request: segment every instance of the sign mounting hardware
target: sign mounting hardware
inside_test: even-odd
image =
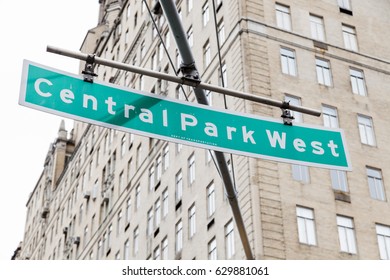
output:
[[[95,54],[89,54],[87,57],[85,67],[82,73],[84,76],[84,81],[91,83],[93,83],[93,78],[99,76],[93,71],[95,64]]]

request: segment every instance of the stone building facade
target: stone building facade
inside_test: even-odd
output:
[[[177,0],[176,4],[200,73],[202,81],[319,110],[323,112],[320,118],[294,113],[295,121],[321,126],[342,128],[345,133],[353,170],[348,172],[267,161],[241,156],[228,157],[232,175],[235,180],[241,211],[252,250],[256,259],[390,259],[390,222],[389,209],[390,147],[386,143],[390,136],[388,107],[390,99],[385,85],[390,84],[390,54],[387,50],[390,34],[388,13],[390,5],[389,1],[329,0],[314,1],[228,0]],[[77,122],[69,134],[61,123],[57,139],[48,152],[44,170],[27,203],[27,215],[24,239],[18,254],[21,259],[246,259],[220,176],[209,151]],[[175,75],[181,62],[174,40],[173,33],[155,1],[128,1],[100,0],[99,25],[88,31],[81,48],[82,52],[96,54],[101,57]],[[97,79],[174,98],[196,102],[191,88],[103,66],[96,66]],[[208,93],[209,105],[218,108],[280,119],[280,109],[214,93]]]

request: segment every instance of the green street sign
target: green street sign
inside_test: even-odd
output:
[[[321,167],[340,170],[351,170],[347,149],[345,143],[342,130],[311,126],[304,124],[284,125],[281,120],[272,119],[222,110],[211,107],[173,99],[120,86],[96,81],[92,83],[85,82],[81,76],[68,73],[25,60],[24,62],[19,104],[42,111],[93,124],[141,135],[198,147],[241,155],[296,164]]]

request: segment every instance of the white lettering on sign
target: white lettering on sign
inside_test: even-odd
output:
[[[40,88],[41,83],[45,83],[50,86],[54,85],[48,80],[43,78],[40,78],[35,81],[34,86],[35,91],[41,96],[44,97],[50,97],[52,94],[49,92],[42,92]]]
[[[306,145],[304,141],[302,139],[296,138],[295,140],[294,138],[293,144],[294,148],[299,152],[305,152],[306,150]]]
[[[212,123],[208,122],[205,123],[206,126],[204,130],[205,134],[206,134],[211,137],[218,137],[218,133],[216,125]]]
[[[249,140],[252,144],[256,144],[255,139],[254,141],[253,135],[254,131],[247,131],[247,130],[246,126],[242,126],[243,140],[246,144],[248,141]]]
[[[313,149],[313,153],[319,155],[323,155],[324,153],[324,149],[322,147],[322,143],[317,141],[313,141],[312,143],[311,141],[311,145]]]
[[[266,137],[260,137],[265,131],[251,130],[245,125],[234,127],[235,126],[221,125],[217,126],[215,123],[206,121],[195,114],[178,112],[177,111],[176,116],[180,116],[180,123],[176,123],[178,129],[191,132],[192,129],[198,133],[201,132],[210,137],[224,137],[225,140],[231,141],[240,139],[241,143],[245,143],[249,145],[256,145],[258,141],[261,146],[283,150],[290,149],[299,153],[310,153],[321,156],[326,153],[330,154],[334,157],[339,157],[338,146],[333,140],[323,141],[318,141],[318,139],[311,141],[303,140],[306,138],[291,137],[289,133],[275,130],[265,129]],[[120,112],[125,119],[137,118],[144,123],[154,124],[154,120],[164,127],[168,127],[169,124],[168,119],[169,114],[168,109],[162,109],[158,112],[145,108],[141,108],[128,104],[123,104],[123,109],[117,108],[117,103],[112,96],[108,96],[103,102],[107,105],[105,108],[108,114],[115,115]],[[53,84],[50,80],[43,78],[37,78],[34,84],[35,92],[40,96],[46,98],[52,97],[54,93],[51,92]],[[95,111],[98,111],[98,101],[95,96],[83,93],[82,96],[82,104],[83,108]],[[59,91],[59,97],[61,101],[67,104],[73,103],[76,98],[74,92],[70,89],[64,88]]]
[[[105,100],[105,102],[107,105],[108,110],[107,110],[109,114],[114,115],[116,114],[116,111],[113,110],[113,106],[116,106],[116,102],[113,101],[112,97],[107,97],[109,98]]]
[[[67,89],[63,89],[62,91],[61,89],[60,96],[61,100],[65,103],[69,104],[73,103],[74,97],[75,99],[74,94],[71,90]]]
[[[275,148],[277,144],[279,145],[281,149],[285,149],[286,139],[286,133],[282,133],[282,137],[280,137],[279,132],[275,131],[273,133],[271,137],[271,132],[268,130],[266,130],[266,131],[268,138],[269,141],[272,147]]]
[[[92,103],[92,109],[96,111],[97,111],[97,100],[94,96],[90,95],[84,94],[83,99],[83,106],[84,108],[88,108],[88,101],[91,101]]]
[[[194,116],[187,114],[181,113],[181,130],[186,131],[188,125],[189,126],[196,126],[198,122],[196,118]]]
[[[278,131],[274,131],[266,130],[266,132],[270,146],[273,148],[277,148],[278,145],[280,149],[286,150],[287,134],[284,132],[280,135]],[[292,139],[292,144],[295,150],[302,153],[307,151],[307,145],[305,141],[299,138]],[[316,141],[311,141],[310,144],[312,153],[318,155],[322,155],[326,152],[323,147],[323,143]],[[330,148],[331,155],[335,157],[339,157],[339,153],[335,150],[339,147],[331,139],[326,146]]]

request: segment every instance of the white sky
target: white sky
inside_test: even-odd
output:
[[[0,122],[1,126],[0,149],[1,173],[0,214],[1,233],[0,244],[0,260],[9,260],[20,242],[23,238],[26,210],[25,206],[30,193],[33,189],[43,169],[44,160],[50,144],[55,139],[61,121],[59,117],[24,107],[18,105],[19,90],[23,58],[59,69],[74,73],[78,72],[78,60],[61,56],[46,52],[46,46],[50,45],[71,50],[78,51],[88,30],[96,26],[98,19],[98,0],[69,0],[65,1],[47,0],[24,0],[18,1],[0,0],[0,20],[1,32],[0,55]],[[70,120],[66,120],[66,127],[69,131],[74,123]]]

